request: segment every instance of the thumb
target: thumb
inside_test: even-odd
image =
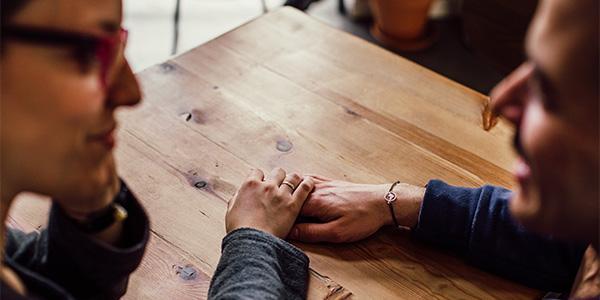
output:
[[[331,223],[298,223],[294,224],[287,237],[289,239],[305,242],[313,243],[326,241],[333,242],[335,238],[332,232],[334,232]]]

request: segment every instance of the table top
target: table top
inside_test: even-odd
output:
[[[139,106],[118,111],[120,126],[116,154],[119,172],[146,208],[151,220],[151,240],[142,263],[132,276],[125,299],[202,299],[206,297],[210,280],[219,260],[221,241],[225,234],[224,219],[226,204],[252,168],[267,170],[280,166],[288,172],[297,172],[362,183],[390,183],[397,180],[422,185],[435,178],[454,185],[474,187],[487,183],[511,187],[510,169],[515,157],[510,145],[513,128],[501,120],[490,132],[482,129],[482,113],[487,97],[365,41],[318,21],[295,9],[282,7],[186,53],[138,74],[145,101]],[[544,294],[469,266],[457,254],[415,241],[409,231],[383,228],[371,238],[351,244],[294,243],[310,257],[309,299],[539,299]],[[23,195],[15,204],[8,219],[11,225],[30,230],[44,225],[48,202],[31,195]]]

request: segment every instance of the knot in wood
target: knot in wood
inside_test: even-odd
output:
[[[195,183],[194,182],[194,187],[199,188],[197,189],[202,189],[207,187],[207,185],[208,185],[206,181],[199,181]]]
[[[282,152],[287,152],[291,150],[293,146],[291,142],[282,140],[278,141],[277,140],[276,149]]]
[[[196,278],[198,273],[194,268],[190,266],[186,266],[176,271],[176,272],[179,276],[181,278],[185,280],[192,280]]]

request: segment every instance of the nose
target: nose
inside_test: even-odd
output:
[[[497,85],[490,94],[491,102],[490,104],[495,114],[501,115],[504,118],[517,126],[519,126],[523,116],[524,105],[528,97],[529,89],[528,91],[529,79],[534,69],[533,63],[525,62]]]
[[[138,83],[134,75],[128,62],[126,60],[116,72],[114,80],[111,81],[107,88],[107,105],[113,108],[120,106],[131,106],[141,102],[141,94]]]

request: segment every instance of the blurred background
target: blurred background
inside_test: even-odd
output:
[[[326,23],[383,47],[473,89],[485,94],[507,73],[516,67],[523,59],[522,40],[537,0],[434,0],[429,11],[430,25],[435,26],[437,38],[434,44],[420,51],[401,51],[380,43],[373,38],[369,30],[372,20],[363,10],[358,10],[357,0],[343,0],[346,14],[340,13],[340,0],[320,0],[310,4],[306,13]],[[126,54],[134,71],[139,72],[150,66],[163,62],[173,55],[178,55],[219,36],[260,16],[264,13],[262,0],[179,0],[178,32],[177,42],[174,46],[176,8],[178,0],[124,0],[124,25],[130,32]],[[283,0],[264,0],[268,11],[279,9],[287,1]]]

